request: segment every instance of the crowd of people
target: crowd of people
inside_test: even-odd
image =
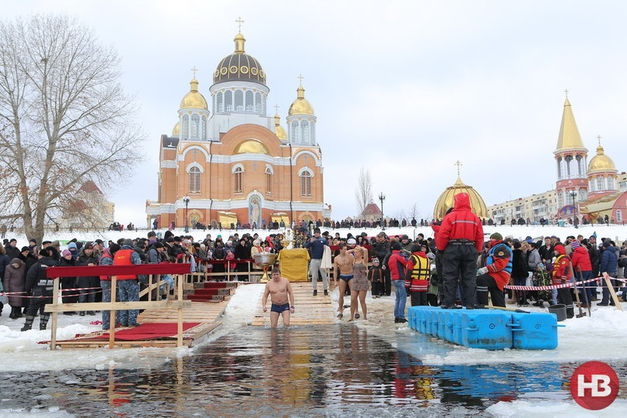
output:
[[[408,296],[412,306],[428,304],[448,309],[463,307],[474,309],[489,305],[506,307],[506,298],[523,306],[533,303],[541,307],[545,303],[566,305],[568,314],[572,315],[575,299],[585,308],[597,299],[597,285],[603,287],[599,307],[615,304],[604,282],[589,281],[605,273],[612,277],[622,277],[627,260],[627,240],[620,249],[611,239],[602,239],[597,244],[596,237],[568,236],[564,241],[554,235],[535,242],[531,237],[518,239],[494,233],[484,241],[483,224],[471,211],[467,194],[456,194],[454,206],[440,223],[432,225],[434,236],[426,238],[420,233],[411,240],[407,235],[389,236],[383,231],[372,237],[364,233],[331,234],[317,227],[296,229],[289,243],[281,231],[263,237],[255,233],[232,234],[225,238],[208,234],[199,242],[190,235],[176,236],[170,231],[161,232],[149,231],[146,237],[105,242],[99,239],[82,243],[74,238],[62,249],[59,242],[30,240],[29,245],[17,249],[17,239],[5,239],[0,248],[0,276],[11,310],[10,319],[25,318],[23,330],[31,329],[35,317],[40,316],[40,329],[45,329],[49,317],[42,307],[51,302],[52,281],[46,278],[45,269],[51,266],[74,266],[152,264],[168,262],[189,262],[193,271],[211,271],[215,280],[225,279],[220,273],[233,272],[237,280],[247,281],[256,254],[280,252],[286,245],[308,249],[310,255],[309,270],[313,295],[318,297],[318,283],[322,281],[322,296],[330,296],[331,275],[338,288],[337,318],[343,318],[345,308],[350,308],[350,321],[369,318],[365,295],[370,291],[373,298],[394,296],[394,315],[396,324],[406,322],[405,310]],[[109,276],[69,277],[60,279],[64,303],[110,301],[111,289]],[[139,289],[145,285],[143,276],[117,276],[117,301],[139,301]],[[136,326],[138,310],[119,311],[115,319],[110,319],[108,310],[102,312],[103,329],[108,329],[112,320],[119,326]],[[172,276],[164,275],[161,279],[168,285],[160,287],[157,297],[167,298],[173,282]],[[551,291],[507,289],[508,284],[523,287],[561,285]],[[96,315],[94,311],[86,309],[78,315]],[[612,284],[618,288],[625,286],[620,280]],[[627,296],[627,292],[622,292],[623,301]]]
[[[318,228],[303,246],[311,251],[310,274],[313,286],[313,296],[317,295],[318,277],[322,277],[324,295],[328,294],[328,273],[322,266],[332,261],[334,279],[339,288],[338,319],[343,317],[345,294],[350,294],[350,321],[359,318],[359,307],[367,319],[365,294],[370,288],[373,298],[395,294],[394,314],[396,323],[406,322],[405,311],[407,296],[411,297],[411,305],[431,305],[449,309],[464,307],[468,309],[483,308],[489,306],[506,307],[506,299],[523,307],[532,303],[539,306],[564,304],[569,317],[573,316],[575,299],[583,309],[597,300],[597,287],[602,287],[602,296],[597,306],[613,305],[608,287],[600,278],[604,272],[614,278],[622,278],[627,261],[627,240],[620,249],[610,238],[602,238],[598,244],[595,237],[569,236],[564,240],[554,235],[535,242],[530,235],[524,238],[504,237],[497,231],[484,240],[483,223],[471,210],[468,194],[460,193],[455,196],[454,206],[439,224],[433,224],[434,239],[419,234],[412,240],[406,235],[388,236],[383,232],[372,238],[363,233],[354,237],[350,232],[346,237],[332,236]],[[618,289],[623,288],[622,299],[627,301],[627,289],[622,280],[613,280],[612,285]],[[551,291],[540,291],[532,288],[541,286],[556,286]],[[519,290],[516,286],[532,290]],[[507,289],[512,285],[516,290]],[[325,252],[327,246],[331,251]]]

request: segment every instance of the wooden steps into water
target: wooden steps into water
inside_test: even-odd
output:
[[[294,294],[295,304],[295,310],[290,319],[291,326],[324,325],[337,324],[334,312],[336,307],[330,296],[324,296],[321,283],[318,284],[318,296],[312,296],[312,286],[310,282],[291,283]],[[270,301],[267,302],[268,312],[263,312],[263,307],[259,299],[256,313],[251,325],[270,327]],[[282,327],[282,321],[279,317],[279,327]]]
[[[185,299],[197,302],[219,302],[228,300],[237,287],[237,283],[233,282],[203,282],[201,283],[195,283],[193,290],[185,295]]]

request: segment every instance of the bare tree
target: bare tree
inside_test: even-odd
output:
[[[417,205],[415,202],[411,207],[409,212],[410,220],[411,222],[411,219],[416,219],[418,216],[418,212]]]
[[[372,193],[372,184],[370,174],[368,170],[362,167],[360,171],[358,182],[358,187],[355,193],[356,198],[359,210],[359,216],[363,218],[363,213],[367,205],[373,200]]]
[[[89,179],[106,192],[124,175],[129,173],[139,159],[140,131],[134,123],[136,110],[133,100],[124,94],[119,83],[119,58],[113,50],[99,45],[92,33],[72,19],[60,16],[35,16],[29,19],[10,22],[0,21],[0,152],[0,217],[6,221],[22,224],[27,237],[42,240],[44,233],[44,227],[63,213],[71,212],[89,227],[89,211],[76,211],[75,203],[78,189]]]

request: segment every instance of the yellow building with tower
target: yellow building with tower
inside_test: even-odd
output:
[[[233,52],[220,60],[213,74],[213,83],[209,88],[209,100],[201,93],[199,81],[194,74],[189,89],[180,102],[177,121],[170,135],[162,135],[159,144],[158,196],[156,201],[147,201],[146,206],[147,224],[160,227],[177,226],[201,227],[206,226],[227,228],[239,226],[261,228],[275,223],[288,225],[294,222],[324,219],[324,202],[322,153],[316,137],[316,117],[313,107],[306,98],[302,80],[296,91],[296,97],[290,105],[286,119],[287,130],[281,127],[281,115],[268,116],[267,100],[270,90],[266,82],[266,74],[258,60],[245,52],[245,37],[239,32],[234,39],[235,47]]]

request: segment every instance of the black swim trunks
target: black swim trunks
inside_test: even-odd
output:
[[[281,305],[272,304],[271,307],[271,312],[273,312],[282,313],[282,312],[290,309],[290,307],[289,303]]]

